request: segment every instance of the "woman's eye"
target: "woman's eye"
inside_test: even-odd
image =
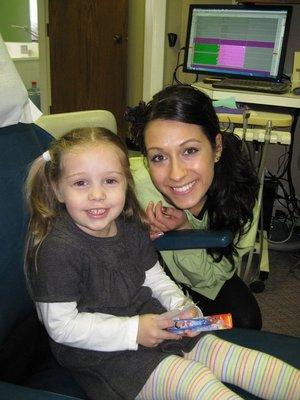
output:
[[[196,153],[200,150],[199,149],[192,147],[185,149],[184,154],[191,155]]]
[[[150,157],[150,159],[151,162],[160,162],[165,160],[167,158],[164,155],[160,154],[156,154]]]

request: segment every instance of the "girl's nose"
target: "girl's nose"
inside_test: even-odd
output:
[[[172,159],[170,165],[169,178],[175,181],[180,181],[182,178],[186,176],[186,169],[184,164],[181,160],[177,159]]]
[[[99,201],[104,200],[106,197],[105,191],[102,187],[98,186],[93,186],[90,190],[88,195],[88,199],[90,200],[94,200]]]

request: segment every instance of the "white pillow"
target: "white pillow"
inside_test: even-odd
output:
[[[13,62],[10,57],[5,44],[0,33],[0,127],[10,126],[20,122],[25,123],[31,123],[39,117],[42,113],[33,104],[28,97],[28,93],[19,75]]]

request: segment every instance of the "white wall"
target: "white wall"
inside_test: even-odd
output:
[[[5,42],[7,48],[10,56],[13,61],[20,76],[24,84],[27,89],[31,87],[31,81],[37,81],[39,85],[39,54],[38,43],[28,42]]]
[[[37,81],[38,86],[39,84],[39,61],[38,59],[28,58],[29,59],[23,58],[19,58],[21,59],[15,59],[13,60],[17,70],[24,84],[27,89],[31,87],[31,81]]]

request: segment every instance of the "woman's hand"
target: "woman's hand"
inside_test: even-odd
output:
[[[184,211],[177,209],[173,207],[163,207],[161,200],[155,206],[153,202],[149,202],[146,211],[151,227],[150,236],[152,240],[156,238],[165,232],[172,230],[188,229],[190,226],[186,215]]]
[[[203,315],[200,309],[195,305],[191,305],[191,306],[184,310],[180,312],[179,316],[177,317],[180,319],[190,319],[200,317]],[[184,331],[186,332],[179,334],[183,337],[194,337],[198,335],[199,333],[199,331]]]
[[[200,309],[195,305],[192,305],[188,307],[181,311],[178,317],[180,319],[190,319],[200,317],[203,315]]]
[[[161,343],[165,340],[180,340],[182,336],[168,332],[166,329],[174,325],[174,321],[170,319],[160,318],[159,319],[159,315],[153,314],[139,315],[139,323],[137,339],[137,343],[147,347],[155,347]]]

